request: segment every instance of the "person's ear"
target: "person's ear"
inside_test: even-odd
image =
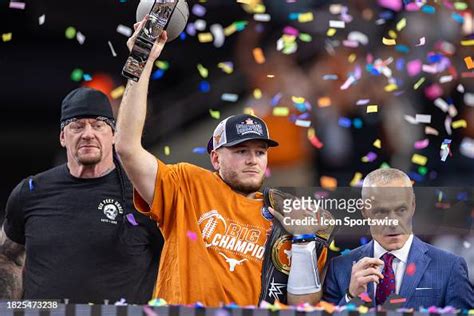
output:
[[[64,130],[61,130],[59,139],[60,141],[60,143],[62,147],[66,147],[65,137],[64,134]]]
[[[212,152],[211,150],[210,157],[211,163],[213,166],[214,170],[218,171],[220,167],[219,157],[219,153],[215,150],[213,150]]]

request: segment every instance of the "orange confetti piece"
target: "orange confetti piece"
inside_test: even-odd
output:
[[[465,58],[464,59],[464,60],[468,69],[473,69],[474,67],[474,63],[473,59],[469,56]]]
[[[337,179],[332,177],[326,176],[321,176],[320,179],[321,187],[325,189],[333,190],[337,188]]]
[[[331,99],[328,97],[322,97],[318,99],[318,106],[321,107],[327,107],[331,105]]]
[[[265,63],[265,57],[262,49],[260,48],[254,48],[253,51],[253,56],[257,64],[261,64]]]

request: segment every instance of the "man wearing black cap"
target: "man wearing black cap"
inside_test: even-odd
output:
[[[215,173],[191,164],[181,163],[173,165],[164,164],[141,146],[141,139],[146,113],[146,101],[149,79],[154,62],[159,55],[167,38],[165,31],[154,45],[138,82],[129,81],[121,104],[117,130],[116,148],[124,167],[134,186],[134,203],[139,211],[154,218],[158,223],[165,239],[159,277],[154,296],[164,298],[170,304],[190,304],[198,301],[208,306],[218,306],[222,303],[235,303],[242,306],[258,304],[261,290],[262,265],[265,253],[265,245],[268,233],[271,228],[271,216],[263,210],[263,195],[259,191],[262,185],[267,164],[267,150],[279,144],[271,139],[265,122],[257,117],[245,114],[232,116],[222,121],[216,128],[208,144],[208,150]],[[292,265],[288,283],[289,303],[295,303],[299,299],[313,301],[320,296],[321,291],[314,250],[309,239],[292,248]],[[130,49],[144,20],[135,26],[136,32],[127,43]],[[280,293],[285,284],[274,283],[272,291]]]
[[[72,303],[104,303],[105,299],[112,303],[123,298],[129,303],[144,304],[151,298],[155,278],[157,274],[162,238],[156,226],[151,220],[134,210],[131,197],[131,184],[114,156],[115,123],[110,103],[106,95],[99,91],[87,88],[78,88],[67,95],[62,102],[60,143],[67,151],[67,163],[25,179],[14,189],[8,200],[0,250],[0,296],[9,299],[67,299]]]

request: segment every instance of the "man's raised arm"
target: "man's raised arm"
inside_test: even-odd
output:
[[[143,148],[141,141],[146,114],[148,86],[154,62],[160,54],[167,40],[167,35],[164,31],[154,44],[145,67],[138,82],[129,80],[120,106],[117,125],[117,130],[115,146],[124,168],[135,188],[146,202],[151,205],[153,198],[155,181],[158,170],[158,165],[155,157]],[[131,38],[127,41],[127,45],[131,51],[139,31],[143,26],[146,20],[144,20],[134,25],[135,31]]]

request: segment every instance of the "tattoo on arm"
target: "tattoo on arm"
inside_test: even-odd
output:
[[[0,249],[0,298],[7,299],[20,299],[22,295],[22,272],[25,260],[25,250],[24,246],[14,242],[8,238],[2,230],[0,233],[0,242],[1,240]]]

